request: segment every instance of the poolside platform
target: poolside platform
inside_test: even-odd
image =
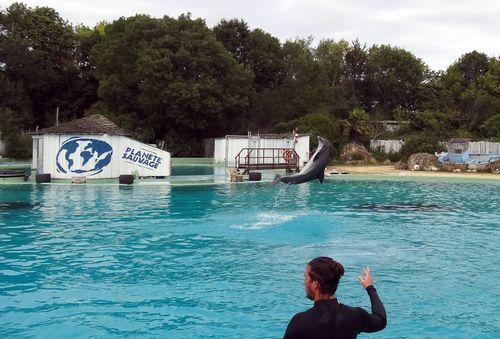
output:
[[[137,178],[132,185],[145,186],[188,186],[228,184],[233,185],[264,183],[272,182],[276,174],[288,175],[285,170],[267,170],[261,171],[262,175],[261,181],[249,181],[248,176],[244,176],[243,182],[231,183],[229,169],[222,165],[214,165],[211,158],[172,158],[172,175],[163,179],[147,178]],[[390,165],[378,166],[349,166],[337,165],[327,167],[325,181],[356,180],[416,181],[463,182],[488,182],[500,184],[500,175],[491,173],[467,173],[431,172],[399,170]],[[70,179],[53,179],[52,182],[39,185],[120,185],[117,178],[111,179],[89,179],[82,183],[72,183]],[[34,171],[27,182],[21,177],[11,178],[5,177],[0,179],[0,184],[14,184],[37,185],[34,179]],[[30,162],[10,161],[0,163],[0,170],[11,169],[21,170],[30,168]]]

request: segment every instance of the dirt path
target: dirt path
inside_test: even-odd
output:
[[[352,166],[341,165],[337,166],[328,166],[326,170],[327,173],[335,172],[339,173],[360,174],[368,174],[387,175],[394,176],[398,175],[405,176],[434,177],[443,177],[466,178],[476,178],[495,179],[500,180],[500,174],[486,173],[473,173],[463,172],[459,173],[445,172],[437,172],[417,171],[401,170],[395,169],[395,167],[391,165],[375,166]]]

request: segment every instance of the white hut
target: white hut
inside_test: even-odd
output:
[[[84,177],[88,179],[94,179],[117,178],[121,175],[132,175],[140,177],[163,177],[171,175],[171,158],[170,153],[130,138],[130,134],[116,125],[104,116],[97,114],[30,133],[33,139],[33,157],[32,168],[36,169],[37,173],[50,174],[51,178],[62,179],[73,179],[77,177]]]
[[[214,141],[214,163],[219,164],[224,164],[229,167],[235,165],[235,160],[237,156],[242,150],[251,148],[256,149],[294,149],[299,157],[299,168],[302,168],[309,159],[309,150],[310,134],[296,134],[293,136],[290,134],[263,134],[253,135],[249,133],[248,135],[228,135],[223,138],[216,138]],[[272,159],[267,160],[272,162]]]

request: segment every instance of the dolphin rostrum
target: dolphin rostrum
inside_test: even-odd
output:
[[[307,182],[316,179],[323,183],[324,179],[324,171],[330,159],[331,145],[329,141],[323,138],[318,136],[318,147],[316,151],[313,155],[308,162],[300,172],[289,176],[282,177],[277,174],[272,184],[273,185],[277,184],[280,181],[287,184],[298,184]]]

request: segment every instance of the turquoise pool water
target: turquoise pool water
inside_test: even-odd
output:
[[[302,275],[305,263],[315,256],[329,255],[343,263],[347,271],[338,289],[338,297],[343,303],[369,308],[369,299],[357,282],[356,276],[366,264],[371,266],[379,293],[388,313],[388,327],[382,332],[361,336],[373,338],[459,337],[494,338],[500,336],[499,257],[500,229],[500,186],[495,184],[332,179],[321,185],[316,182],[295,186],[270,188],[266,183],[193,186],[135,186],[131,187],[87,185],[0,185],[0,337],[190,337],[277,338],[282,336],[289,320],[294,314],[312,305],[304,296]]]

